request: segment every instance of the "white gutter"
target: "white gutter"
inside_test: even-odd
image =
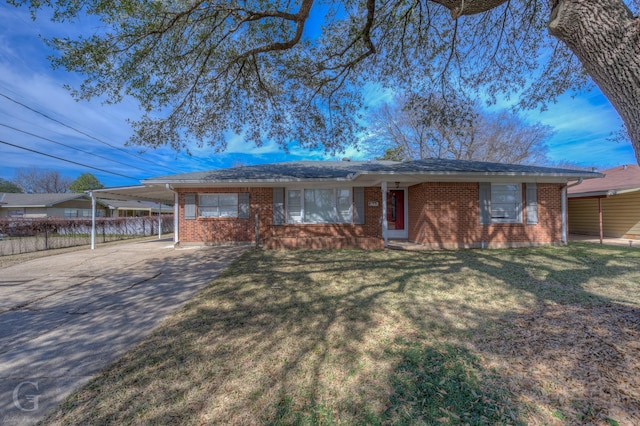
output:
[[[578,198],[599,197],[608,197],[612,195],[616,195],[616,191],[604,190],[602,191],[595,191],[579,193],[569,193],[568,196],[570,199],[573,198]]]
[[[568,198],[567,193],[567,189],[574,186],[581,184],[583,182],[583,178],[579,177],[578,181],[571,184],[566,185],[562,187],[561,195],[562,227],[561,234],[562,232],[561,241],[565,245],[568,241],[568,223],[567,225],[568,215],[567,202]]]
[[[580,177],[577,182],[575,182],[571,184],[568,184],[567,183],[566,188],[568,188],[579,185],[580,184],[583,182],[583,177]]]

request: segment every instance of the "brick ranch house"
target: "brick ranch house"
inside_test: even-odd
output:
[[[175,240],[178,244],[212,244],[238,242],[252,242],[269,249],[312,248],[383,248],[393,239],[406,240],[432,248],[516,247],[565,243],[567,239],[567,185],[572,182],[602,176],[598,173],[575,170],[440,159],[400,162],[383,161],[360,162],[348,161],[307,161],[248,166],[159,177],[143,181],[144,187],[165,187],[174,192],[177,229]]]

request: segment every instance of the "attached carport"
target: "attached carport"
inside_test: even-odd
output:
[[[158,229],[158,236],[161,240],[161,222],[162,218],[160,212],[162,204],[174,204],[174,242],[178,243],[178,197],[177,193],[170,189],[168,185],[137,185],[135,186],[118,187],[98,189],[87,191],[92,201],[92,218],[91,241],[91,250],[95,249],[96,221],[96,199],[129,201],[133,200],[146,201],[158,203],[158,220],[159,224]]]

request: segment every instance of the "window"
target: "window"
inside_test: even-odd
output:
[[[515,223],[522,222],[522,188],[520,184],[499,184],[491,183],[491,218],[492,222],[505,223]]]
[[[64,217],[69,218],[88,218],[92,216],[91,209],[79,209],[68,208],[64,209]],[[96,216],[100,216],[100,210],[96,210]]]
[[[504,184],[480,182],[479,189],[480,223],[486,225],[493,223],[522,223],[522,184],[516,183],[508,183]]]
[[[287,204],[286,208],[287,214],[287,223],[299,223],[303,222],[302,217],[302,190],[287,190]]]
[[[211,218],[249,218],[249,193],[208,193],[206,194],[198,194],[198,204],[197,209],[198,213],[198,217]],[[189,194],[185,194],[185,218],[195,218],[192,214],[194,208],[191,203],[196,200]]]
[[[336,192],[336,218],[338,223],[350,223],[352,214],[351,189],[337,189]]]
[[[334,208],[335,204],[335,197],[333,189],[306,189],[304,192],[304,222],[321,223],[328,223],[336,221]]]
[[[329,188],[331,189],[290,189],[286,191],[286,213],[287,223],[351,223],[352,213],[352,209],[351,188],[341,189]]]
[[[238,194],[199,194],[198,213],[198,217],[238,217]]]

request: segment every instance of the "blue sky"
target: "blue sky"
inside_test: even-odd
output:
[[[67,163],[0,143],[0,177],[11,180],[17,168],[36,167],[59,170],[63,175],[73,178],[84,172],[92,172],[106,186],[136,185],[142,179],[155,176],[226,167],[281,161],[336,159],[321,152],[292,149],[289,154],[283,153],[273,142],[257,148],[243,141],[241,136],[229,134],[227,152],[217,153],[207,148],[191,147],[191,156],[164,148],[142,152],[139,147],[126,147],[125,143],[132,132],[125,119],[140,116],[137,105],[131,99],[117,105],[102,105],[99,100],[76,102],[62,85],[78,85],[80,77],[61,70],[52,70],[46,57],[50,52],[39,36],[70,35],[79,28],[54,24],[41,16],[34,23],[25,9],[17,9],[2,2],[0,9],[0,140],[118,174],[111,174]],[[527,119],[551,126],[556,133],[549,143],[548,157],[555,162],[565,161],[602,169],[636,161],[631,144],[608,141],[611,133],[620,130],[621,120],[597,88],[578,96],[564,95],[545,112],[527,112]],[[372,154],[348,149],[338,157],[367,160]],[[389,94],[370,89],[367,94],[371,105],[389,98]],[[22,104],[91,136],[91,138],[17,104]],[[98,155],[94,156],[23,133],[36,135]]]

